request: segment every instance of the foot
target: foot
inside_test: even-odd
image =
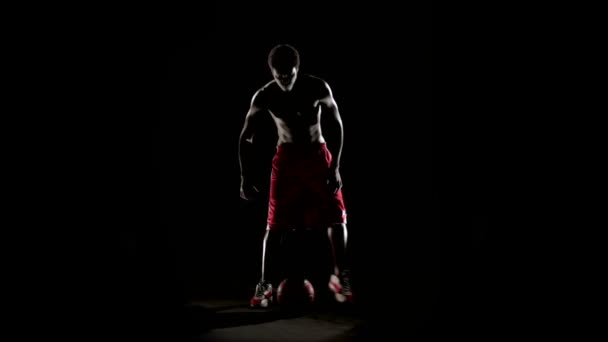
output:
[[[340,273],[340,276],[333,274],[330,276],[330,280],[328,285],[330,290],[333,292],[336,300],[341,303],[346,302],[353,302],[353,295],[351,289],[350,283],[350,279],[347,271]]]
[[[255,308],[261,307],[265,308],[272,304],[273,298],[273,289],[270,283],[261,282],[256,285],[256,289],[254,295],[250,301],[250,307]]]

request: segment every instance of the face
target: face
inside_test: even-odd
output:
[[[273,77],[279,86],[283,91],[288,91],[292,90],[296,80],[298,71],[296,67],[294,67],[290,70],[280,70],[273,68],[271,68],[272,73]]]

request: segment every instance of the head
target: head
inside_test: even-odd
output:
[[[300,64],[300,57],[298,51],[293,46],[285,44],[281,44],[274,47],[270,52],[268,58],[268,63],[272,73],[273,77],[279,86],[284,91],[290,91],[293,87],[295,83]]]

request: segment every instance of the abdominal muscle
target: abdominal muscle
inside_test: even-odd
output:
[[[325,143],[325,140],[322,134],[320,125],[316,124],[311,126],[304,127],[290,128],[285,127],[281,124],[277,124],[277,128],[278,138],[277,145],[288,144],[292,144],[305,145],[319,143]]]

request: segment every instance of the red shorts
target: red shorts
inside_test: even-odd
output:
[[[271,179],[268,218],[268,226],[270,230],[281,229],[310,229],[327,228],[334,224],[346,223],[346,212],[341,189],[334,195],[327,185],[328,174],[332,157],[324,142],[311,145],[303,146],[292,144],[282,144],[277,147],[277,151],[272,161],[272,174]]]

